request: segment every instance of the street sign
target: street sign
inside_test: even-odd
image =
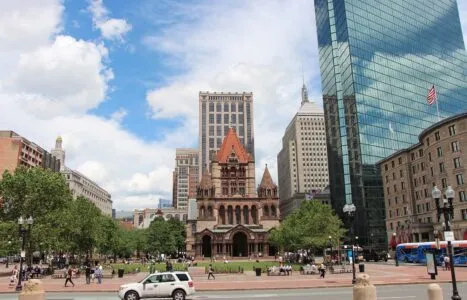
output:
[[[26,257],[25,253],[26,254],[24,250],[22,250],[21,253],[20,253],[22,258],[25,258]]]
[[[444,233],[445,241],[453,241],[455,240],[453,231],[445,231]]]

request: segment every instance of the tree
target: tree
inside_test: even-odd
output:
[[[328,236],[333,236],[332,240],[336,245],[335,241],[341,239],[345,232],[343,228],[343,223],[329,206],[315,201],[304,201],[299,209],[287,217],[285,219],[277,229],[272,231],[270,235],[269,240],[273,245],[280,246],[285,250],[294,251],[300,249],[320,249],[326,247],[329,242]]]
[[[21,216],[26,217],[33,216],[35,223],[40,222],[50,213],[61,209],[72,200],[72,196],[67,185],[65,180],[61,174],[40,168],[32,168],[18,167],[12,175],[8,170],[4,172],[2,180],[0,182],[0,195],[2,198],[2,204],[4,209],[0,211],[0,220],[9,221],[15,221]]]
[[[151,223],[147,231],[147,248],[148,252],[154,255],[165,254],[171,254],[176,252],[184,248],[185,242],[185,228],[182,222],[175,220],[170,219],[169,221],[165,221],[162,217],[156,217]]]
[[[178,251],[182,251],[185,249],[186,233],[185,223],[184,222],[174,218],[170,218],[167,222],[168,222],[169,230],[173,233],[176,247]]]

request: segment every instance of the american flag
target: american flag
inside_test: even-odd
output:
[[[431,105],[435,102],[437,98],[436,91],[434,85],[428,90],[427,98],[427,102],[430,106]]]

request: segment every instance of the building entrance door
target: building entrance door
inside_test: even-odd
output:
[[[211,257],[212,255],[211,237],[208,235],[204,235],[202,239],[202,255],[205,257]]]
[[[237,232],[233,237],[233,243],[232,241],[233,247],[232,252],[232,256],[237,257],[245,257],[249,255],[248,252],[248,240],[246,234],[242,232]]]

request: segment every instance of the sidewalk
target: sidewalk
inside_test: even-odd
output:
[[[217,274],[215,280],[207,280],[207,276],[193,276],[196,291],[244,290],[252,290],[312,288],[319,288],[351,286],[352,277],[352,273],[340,274],[326,274],[326,279],[320,279],[318,275],[300,275],[297,271],[289,276],[268,276],[264,274],[258,278],[249,272],[246,274],[231,274],[227,275]],[[365,264],[365,273],[369,275],[372,283],[376,285],[415,284],[422,284],[446,282],[450,282],[451,277],[450,272],[439,269],[439,274],[435,280],[431,280],[424,266],[413,266],[407,265],[396,267],[394,265],[374,264]],[[101,285],[94,283],[87,285],[83,276],[75,280],[75,287],[70,286],[66,288],[64,286],[64,279],[51,279],[50,277],[42,279],[43,285],[46,292],[117,292],[120,285],[141,280],[146,274],[141,273],[137,275],[126,275],[122,278],[105,279]],[[15,291],[14,287],[9,287],[8,278],[0,278],[0,293],[11,293]],[[467,282],[467,268],[456,268],[456,279],[460,282]]]

